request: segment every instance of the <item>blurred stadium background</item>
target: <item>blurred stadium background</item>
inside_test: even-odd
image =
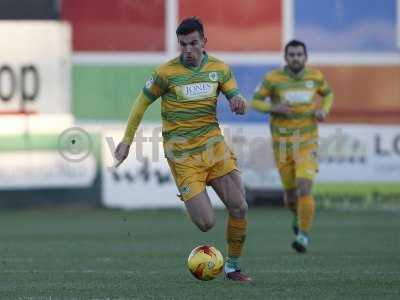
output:
[[[175,276],[170,267],[184,268],[182,256],[205,237],[187,228],[189,224],[179,211],[142,211],[143,208],[181,207],[157,138],[160,134],[160,102],[153,104],[145,116],[142,128],[144,140],[121,168],[113,171],[112,149],[121,137],[134,99],[155,67],[178,54],[175,30],[180,19],[195,15],[203,20],[208,41],[207,51],[231,64],[243,94],[249,99],[264,73],[283,64],[282,46],[292,38],[303,40],[309,47],[309,63],[323,72],[333,88],[335,99],[332,113],[320,131],[323,146],[320,161],[320,171],[314,191],[320,208],[325,208],[316,226],[318,240],[336,227],[335,220],[343,220],[329,243],[317,242],[315,259],[326,267],[309,274],[314,280],[329,275],[323,286],[333,295],[342,295],[339,286],[354,299],[363,294],[355,292],[370,288],[368,295],[381,297],[384,286],[391,296],[399,295],[399,262],[398,209],[400,205],[400,0],[394,0],[145,0],[120,0],[108,1],[86,0],[0,0],[0,204],[2,208],[0,238],[3,266],[0,275],[7,282],[2,299],[33,297],[85,298],[130,297],[132,290],[123,284],[118,295],[120,281],[133,277],[148,293],[136,298],[157,297],[146,289],[147,276],[156,282],[164,277],[159,273],[124,272],[124,262],[136,264],[140,270],[153,269],[128,253],[141,253],[148,264],[157,263],[170,276]],[[273,246],[269,256],[279,253],[281,231],[287,236],[288,215],[280,210],[265,211],[264,204],[279,204],[282,190],[272,159],[269,144],[268,117],[252,111],[244,117],[232,116],[225,101],[221,98],[218,115],[228,140],[237,151],[253,213],[254,237],[247,246],[256,258],[265,255],[258,247],[267,243],[262,237],[269,227],[279,244]],[[281,259],[288,261],[282,265],[270,259],[264,268],[276,271],[257,273],[259,261],[253,260],[249,267],[267,282],[284,284],[286,278],[301,279],[307,258],[297,261],[285,251]],[[366,273],[362,271],[362,258],[355,262],[356,267],[347,269],[343,260],[335,256],[333,240],[344,245],[341,255],[350,259],[368,248],[385,257]],[[164,222],[172,232],[183,225],[187,240],[173,247],[165,236]],[[308,295],[306,287],[298,295],[271,289],[273,297],[292,299]],[[140,232],[146,231],[145,218],[157,221],[149,233],[155,238],[140,242]],[[222,227],[210,235],[210,241],[223,248]],[[191,298],[190,289],[197,289],[186,276],[177,276],[190,286],[181,294]],[[128,212],[98,209],[102,207],[140,209]],[[177,297],[167,286],[159,286],[166,297]],[[129,243],[131,231],[141,246],[137,248]],[[107,273],[107,258],[112,260],[114,273]],[[210,288],[210,295],[225,296],[218,289]],[[373,245],[355,239],[365,234]],[[353,283],[346,287],[338,278],[346,278]],[[89,259],[97,250],[100,258],[94,262]],[[103,289],[99,285],[110,277],[114,277]],[[247,292],[240,290],[237,295],[261,296]],[[314,290],[316,299],[321,299],[322,290]],[[173,262],[167,264],[159,257],[164,255]],[[21,293],[15,286],[21,276]],[[93,289],[78,285],[81,279]],[[45,263],[53,254],[52,267]],[[177,292],[180,286],[168,281]],[[220,205],[213,194],[213,204]],[[266,216],[273,221],[267,226]],[[13,210],[29,207],[29,211]],[[156,247],[165,247],[166,254]]]
[[[178,53],[175,30],[179,20],[186,16],[197,15],[204,21],[209,41],[208,51],[231,64],[243,94],[249,99],[264,73],[283,64],[282,47],[291,38],[303,39],[309,48],[311,65],[321,69],[335,91],[335,103],[329,121],[321,127],[322,147],[320,172],[315,190],[321,206],[376,206],[397,204],[400,197],[400,131],[400,50],[399,5],[397,0],[349,1],[334,0],[319,2],[309,0],[229,1],[166,1],[162,0],[142,1],[119,0],[102,2],[70,0],[13,1],[1,0],[1,31],[8,36],[2,47],[0,121],[5,124],[2,128],[0,187],[1,206],[17,206],[40,202],[85,202],[113,207],[140,207],[177,206],[175,188],[162,155],[149,140],[142,142],[143,158],[138,158],[133,153],[131,160],[115,173],[108,168],[112,165],[112,146],[119,141],[133,101],[154,68]],[[282,192],[278,176],[273,164],[268,139],[267,116],[252,111],[244,117],[233,116],[227,108],[226,101],[220,100],[219,117],[228,138],[238,154],[248,193],[249,203],[270,203]],[[160,105],[158,101],[146,114],[143,127],[145,138],[159,133]],[[80,127],[69,130],[59,138],[62,132],[73,126]],[[57,155],[60,147],[65,156]]]

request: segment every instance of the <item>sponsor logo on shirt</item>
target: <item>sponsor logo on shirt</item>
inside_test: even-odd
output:
[[[314,93],[313,91],[298,90],[296,91],[288,91],[284,92],[284,99],[290,104],[306,104],[311,103]]]
[[[203,82],[199,83],[195,83],[181,86],[181,93],[183,98],[187,100],[195,100],[202,99],[214,96],[216,96],[216,89],[217,85],[214,83],[206,82]]]

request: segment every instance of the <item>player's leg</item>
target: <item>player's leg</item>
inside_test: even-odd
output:
[[[208,194],[204,191],[189,199],[184,202],[188,213],[192,221],[201,231],[205,232],[209,230],[214,226],[215,222],[215,217],[214,213]]]
[[[247,227],[247,223],[246,216],[248,207],[245,198],[245,192],[243,183],[239,171],[233,170],[227,174],[209,181],[209,183],[216,192],[227,208],[229,214],[226,233],[228,248],[228,257],[225,266],[225,271],[227,279],[244,282],[248,282],[252,279],[240,271],[239,263],[246,237]]]
[[[207,184],[211,185],[227,208],[228,212],[228,219],[226,233],[228,252],[228,257],[224,269],[227,279],[243,282],[250,282],[251,278],[241,272],[239,266],[239,259],[242,254],[243,246],[245,241],[247,229],[247,223],[246,216],[248,207],[245,198],[245,192],[243,183],[241,179],[240,173],[237,168],[236,159],[233,153],[226,144],[223,142],[216,145],[207,153],[207,157],[211,163],[208,176],[206,180]]]
[[[293,231],[296,236],[298,233],[298,227],[297,208],[297,190],[296,188],[292,188],[290,189],[285,189],[284,194],[284,203],[287,208],[291,211],[293,215],[292,228]]]
[[[202,165],[199,157],[191,156],[182,161],[176,161],[168,160],[170,168],[178,189],[180,193],[179,197],[185,204],[189,216],[192,221],[201,231],[205,232],[211,229],[215,223],[215,217],[209,197],[206,191],[206,179],[207,173],[205,169],[206,166]]]
[[[310,232],[315,213],[315,202],[311,192],[312,188],[313,181],[309,179],[305,178],[299,178],[295,181],[297,182],[298,206],[297,210],[298,216],[299,231],[297,235],[295,240],[292,245],[294,249],[301,253],[305,252],[309,242],[309,232]]]
[[[295,167],[294,162],[290,157],[285,161],[276,159],[276,162],[278,169],[280,177],[284,190],[284,200],[285,206],[289,208],[293,215],[292,226],[293,231],[297,234],[298,228],[297,205],[297,196],[295,174]]]
[[[299,230],[302,232],[308,234],[311,229],[315,211],[315,202],[312,195],[312,189],[313,181],[307,178],[299,178],[296,180],[297,184],[298,206]]]
[[[315,203],[312,192],[313,181],[318,170],[318,166],[313,149],[308,150],[304,150],[296,162],[296,173],[297,199],[297,211],[299,226],[299,232],[296,238],[292,245],[294,249],[300,252],[305,252],[309,242],[309,234],[315,214]]]

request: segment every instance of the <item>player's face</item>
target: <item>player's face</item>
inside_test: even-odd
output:
[[[202,56],[206,42],[206,38],[201,36],[199,32],[196,31],[186,35],[178,35],[178,41],[180,46],[182,59],[187,64],[191,66],[196,66],[200,65]]]
[[[307,57],[305,53],[304,48],[301,46],[294,46],[296,47],[289,46],[287,52],[285,59],[289,68],[292,72],[297,73],[301,71],[305,66],[306,60],[307,62]]]

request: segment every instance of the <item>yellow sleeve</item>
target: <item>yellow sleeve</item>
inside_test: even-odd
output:
[[[331,109],[333,102],[333,94],[332,92],[330,93],[324,97],[323,96],[322,103],[322,110],[328,115]]]
[[[263,82],[257,87],[254,93],[253,98],[251,104],[252,108],[253,108],[258,111],[263,112],[270,112],[271,106],[271,105],[270,101],[266,101],[266,98],[271,96],[271,87],[270,82],[266,79],[268,78],[264,78]]]
[[[226,96],[227,99],[231,99],[231,98],[240,94],[237,84],[236,80],[229,66],[228,66],[221,83],[221,89],[222,93]]]
[[[144,113],[149,106],[152,102],[152,100],[147,97],[142,90],[136,99],[134,104],[131,110],[126,129],[124,135],[123,142],[130,145],[132,142],[137,129],[143,117]]]
[[[164,95],[168,90],[168,82],[166,78],[164,77],[159,69],[158,69],[153,72],[153,73],[151,77],[147,80],[144,89],[143,87],[143,92],[146,96],[151,102],[155,101],[158,98]]]
[[[327,114],[329,114],[331,108],[333,103],[333,93],[327,81],[323,76],[322,79],[321,84],[318,90],[318,94],[322,96],[323,97],[322,102],[322,110]]]
[[[267,102],[259,100],[255,100],[253,99],[251,103],[251,107],[256,110],[260,112],[264,112],[266,113],[270,112],[271,108],[271,104]]]

